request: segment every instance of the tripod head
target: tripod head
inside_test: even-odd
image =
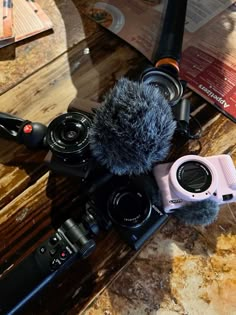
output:
[[[31,149],[36,148],[44,148],[47,146],[45,142],[45,138],[47,130],[46,126],[40,123],[36,122],[32,122],[28,120],[23,120],[23,119],[7,113],[0,112],[0,136],[14,141],[23,144],[27,147]]]

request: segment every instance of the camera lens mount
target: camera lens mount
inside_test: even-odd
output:
[[[65,161],[73,161],[74,158],[79,159],[84,159],[88,151],[89,143],[88,139],[89,137],[88,132],[90,127],[92,123],[90,118],[84,114],[77,112],[73,112],[69,113],[63,114],[57,117],[49,124],[46,137],[46,141],[50,149],[57,157],[61,158]]]
[[[139,227],[149,218],[151,211],[151,203],[145,192],[141,191],[141,190],[134,187],[124,186],[126,187],[121,187],[114,191],[110,196],[108,200],[107,207],[107,211],[111,221],[119,226],[127,228],[135,228]]]

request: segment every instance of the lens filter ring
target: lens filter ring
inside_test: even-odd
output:
[[[193,155],[187,155],[177,160],[171,167],[169,175],[170,182],[171,188],[177,196],[185,200],[192,201],[200,201],[208,198],[212,196],[215,192],[218,185],[218,175],[216,170],[214,166],[206,158]]]
[[[141,226],[149,217],[151,213],[151,203],[146,193],[134,187],[125,186],[117,189],[110,195],[107,204],[107,211],[111,221],[119,226],[127,228],[136,228]]]
[[[163,71],[154,68],[145,72],[142,76],[141,81],[147,84],[149,84],[155,86],[159,89],[161,93],[170,104],[172,106],[177,104],[180,100],[183,94],[183,87],[180,81],[179,80]]]
[[[75,157],[83,156],[88,147],[89,143],[89,136],[88,132],[90,127],[92,123],[89,117],[81,113],[77,112],[73,112],[69,113],[63,114],[57,117],[49,124],[47,132],[46,139],[48,145],[51,151],[56,155],[64,159],[72,159]]]

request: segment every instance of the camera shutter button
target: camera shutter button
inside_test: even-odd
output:
[[[61,254],[59,255],[61,260],[66,260],[68,258],[69,254],[67,250],[63,250],[59,253]]]

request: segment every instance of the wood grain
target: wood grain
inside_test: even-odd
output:
[[[117,38],[108,33],[101,30],[76,46],[68,52],[68,57],[63,55],[53,62],[32,75],[5,93],[1,97],[1,104],[8,104],[7,112],[34,121],[36,120],[47,124],[52,119],[59,114],[66,111],[68,104],[78,95],[83,99],[93,102],[98,102],[106,90],[113,86],[116,80],[130,70],[135,69],[138,63],[146,62],[144,58]],[[43,163],[45,152],[33,152],[20,145],[1,139],[0,146],[2,154],[1,167],[1,194],[0,229],[1,272],[18,263],[52,232],[52,212],[57,212],[57,207],[63,209],[71,198],[76,195],[77,189],[76,185],[64,178],[59,180],[56,187],[54,182],[48,181],[49,175]],[[77,268],[81,269],[81,274],[77,276],[79,282],[75,281],[72,285],[75,274],[70,270],[70,276],[64,275],[60,281],[61,297],[65,304],[65,310],[72,308],[75,302],[77,311],[84,308],[92,297],[96,296],[101,289],[118,273],[129,257],[133,257],[134,253],[130,254],[130,250],[113,231],[108,235],[101,236],[98,242],[97,251],[91,256],[91,270],[87,269],[88,262],[82,263],[78,261],[77,267],[72,268],[77,274]],[[51,305],[44,306],[50,294],[54,292],[49,290],[45,297],[40,298],[37,306],[31,306],[40,313],[55,312],[62,308],[52,299]],[[81,301],[80,295],[71,301],[71,297],[83,282],[87,283],[82,287],[88,294],[84,294]],[[104,257],[104,250],[107,246],[107,237],[111,238],[109,242],[110,246],[105,250],[109,264]],[[86,56],[83,50],[88,47],[92,53]],[[104,52],[97,48],[102,41]],[[53,197],[47,194],[50,189],[54,192]],[[114,253],[118,258],[114,266]],[[97,271],[100,270],[101,276],[97,278]],[[65,297],[65,289],[68,293]],[[59,210],[57,216],[61,214]]]
[[[5,60],[1,66],[0,80],[1,84],[0,110],[34,121],[39,121],[47,125],[56,115],[66,112],[68,106],[75,98],[80,101],[83,109],[90,109],[91,104],[98,104],[107,90],[111,88],[120,77],[126,74],[131,77],[136,77],[147,63],[146,59],[124,42],[84,17],[83,20],[84,32],[76,21],[78,13],[79,1],[69,1],[68,8],[63,1],[40,1],[42,6],[54,21],[55,33],[17,47],[17,58],[12,62]],[[19,262],[49,236],[58,224],[64,219],[81,209],[73,209],[72,199],[77,196],[80,182],[76,180],[49,173],[43,162],[46,152],[42,151],[35,152],[6,140],[0,139],[0,258],[0,269],[2,273]],[[79,314],[106,288],[137,255],[121,239],[115,230],[102,234],[96,237],[97,249],[87,260],[77,262],[70,269],[47,287],[38,298],[30,303],[24,314]],[[202,136],[200,140],[188,141],[176,136],[173,140],[173,148],[167,160],[173,160],[185,154],[193,153],[205,156],[226,153],[230,154],[236,164],[235,124],[194,93],[188,90],[185,95],[192,100],[192,113],[198,120],[202,127]],[[168,223],[166,230],[174,235],[176,228],[175,223]],[[193,131],[198,131],[198,125],[191,121]],[[210,234],[204,232],[209,241],[214,233]],[[164,241],[167,234],[165,229],[161,237]],[[66,31],[67,41],[64,37]]]
[[[37,1],[51,20],[53,25],[53,32],[49,31],[1,49],[0,60],[1,61],[0,68],[0,95],[40,69],[54,60],[59,56],[66,53],[74,46],[97,31],[98,27],[96,23],[81,15],[76,6],[78,2],[70,0],[66,1],[60,0],[55,1],[51,0],[48,1],[42,0]]]

